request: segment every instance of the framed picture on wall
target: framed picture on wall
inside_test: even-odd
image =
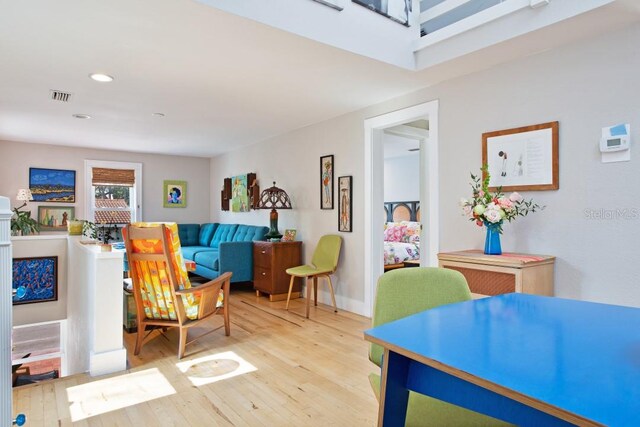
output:
[[[187,205],[187,181],[164,180],[163,185],[164,192],[163,201],[163,207],[168,208],[185,208]]]
[[[339,215],[338,230],[342,232],[352,232],[352,176],[343,176],[338,178],[338,189],[339,196],[338,209]]]
[[[334,197],[333,193],[334,181],[334,155],[328,155],[320,158],[320,183],[321,187],[320,198],[320,202],[321,209],[328,209],[330,210],[334,208]]]
[[[70,220],[75,219],[75,207],[51,206],[42,205],[38,207],[38,222],[42,231],[67,231],[67,227]]]
[[[58,256],[48,256],[45,257],[14,258],[12,265],[13,289],[17,291],[13,298],[13,305],[34,303],[52,301],[57,301],[58,297],[57,289],[58,285]]]
[[[526,191],[557,190],[559,186],[558,143],[559,137],[559,122],[546,123],[523,127],[484,133],[482,137],[482,163],[487,166],[490,177],[489,187],[493,192],[500,186],[504,192],[512,191]]]
[[[75,203],[76,170],[63,170],[31,167],[29,170],[29,188],[32,193],[34,202],[50,202]]]

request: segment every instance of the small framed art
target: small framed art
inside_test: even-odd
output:
[[[495,191],[500,186],[504,192],[517,191],[557,190],[559,186],[558,144],[559,136],[559,123],[556,121],[548,123],[485,133],[482,136],[482,163],[487,166],[490,177],[489,187],[491,191]]]
[[[163,183],[163,188],[164,194],[163,201],[164,199],[163,207],[168,208],[185,208],[187,205],[187,182],[183,181],[165,180]]]
[[[281,241],[286,242],[291,242],[295,241],[296,236],[296,232],[297,233],[295,229],[286,229],[281,240]]]
[[[321,187],[320,198],[321,209],[333,210],[334,206],[333,184],[334,180],[334,155],[328,155],[320,158],[320,183]]]
[[[352,232],[352,176],[343,176],[338,179],[339,198],[338,209],[339,215],[338,230],[342,232]]]
[[[58,297],[57,291],[58,283],[58,256],[43,257],[14,258],[12,267],[13,289],[23,288],[25,293],[17,292],[13,299],[13,305],[25,304],[52,301],[57,301]]]
[[[38,206],[38,221],[41,231],[67,231],[67,226],[70,220],[75,219],[75,207],[49,206]]]

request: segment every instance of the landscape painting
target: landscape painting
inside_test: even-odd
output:
[[[33,201],[38,202],[52,202],[75,203],[75,192],[76,172],[72,170],[63,170],[39,168],[29,168],[29,187],[33,196]]]
[[[57,300],[57,268],[58,256],[50,256],[48,257],[14,258],[12,270],[13,284],[13,289],[17,291],[13,298],[13,305],[33,303]]]

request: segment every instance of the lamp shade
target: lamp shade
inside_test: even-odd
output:
[[[33,197],[31,192],[30,189],[19,189],[16,198],[16,200],[21,201],[29,201],[33,200]]]
[[[289,197],[285,191],[277,187],[273,181],[273,186],[262,191],[258,204],[258,209],[292,209],[291,203]]]
[[[292,209],[290,199],[285,191],[277,187],[273,181],[273,186],[264,190],[261,194],[258,203],[258,209],[271,209],[270,218],[270,231],[264,236],[268,239],[279,239],[283,236],[278,232],[278,216],[277,209]]]

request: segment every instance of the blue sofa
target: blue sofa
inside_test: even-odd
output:
[[[221,274],[227,272],[233,272],[231,282],[253,281],[253,241],[265,239],[265,235],[268,231],[268,227],[236,224],[205,223],[207,224],[178,224],[179,236],[184,257],[196,263],[195,274],[211,279],[215,279]]]

